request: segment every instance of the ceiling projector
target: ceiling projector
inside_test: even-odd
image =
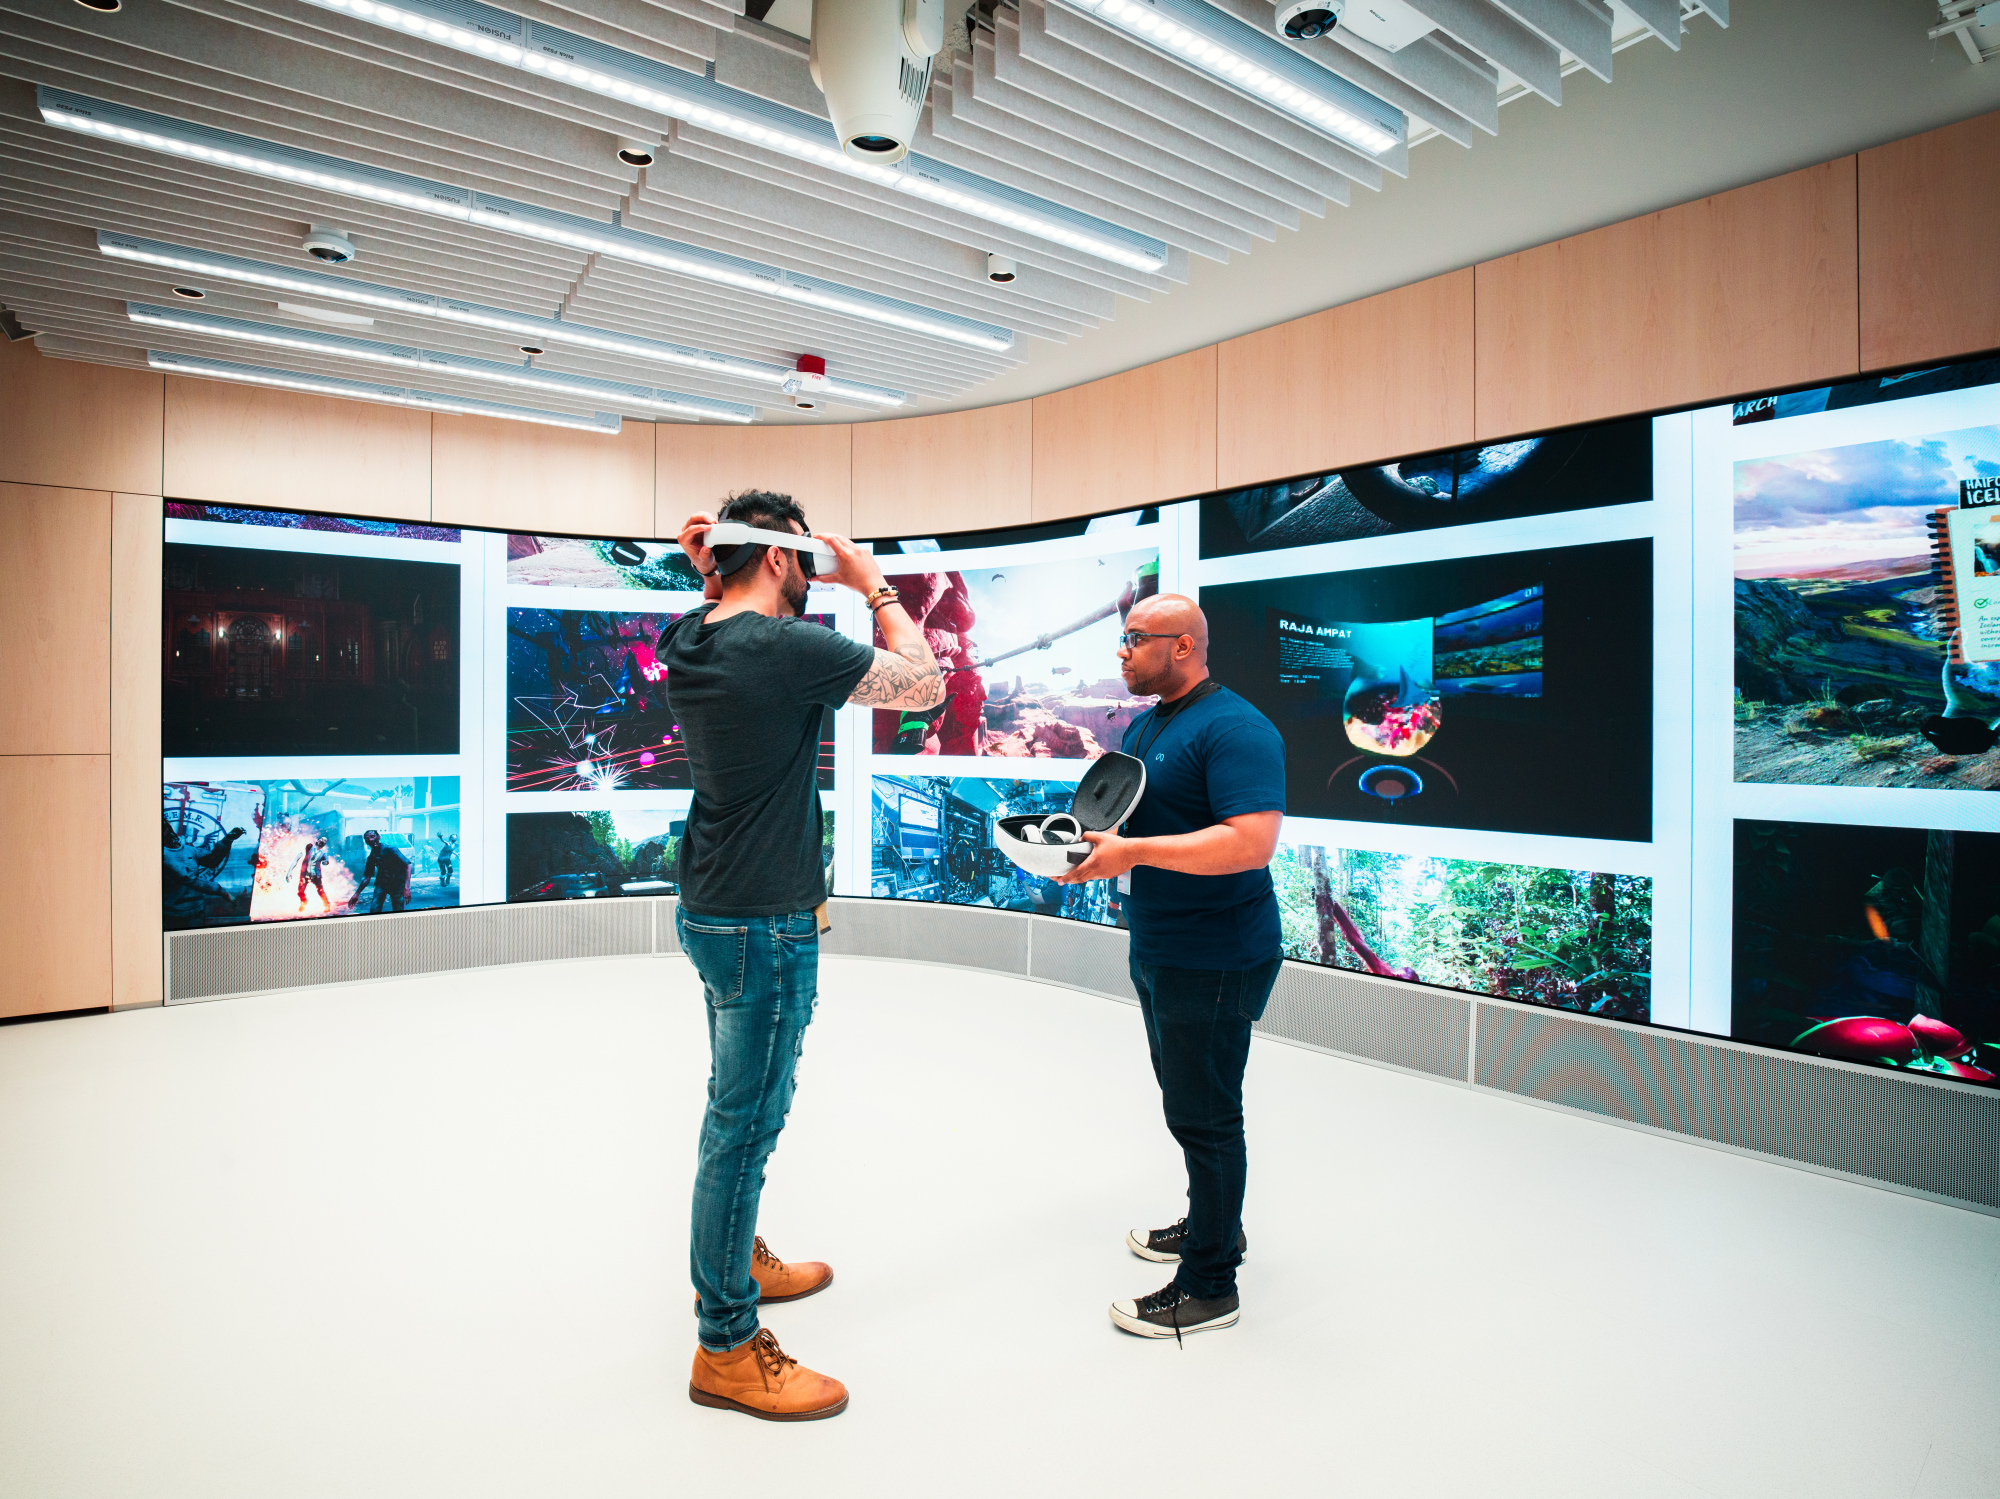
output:
[[[809,61],[812,77],[824,95],[843,153],[854,159],[888,166],[905,158],[926,98],[933,60],[943,44],[944,0],[813,0]]]

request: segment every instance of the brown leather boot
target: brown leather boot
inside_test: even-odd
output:
[[[834,1273],[824,1262],[803,1262],[788,1264],[772,1254],[762,1236],[757,1236],[754,1241],[751,1273],[759,1286],[759,1304],[795,1301],[814,1294],[831,1284]]]
[[[823,1262],[802,1262],[791,1264],[780,1260],[770,1252],[762,1236],[754,1239],[751,1273],[759,1289],[759,1304],[794,1301],[814,1294],[831,1284],[833,1277],[832,1269]],[[694,1303],[695,1313],[700,1313],[700,1301],[698,1295]]]
[[[763,1328],[749,1341],[721,1353],[697,1347],[689,1389],[692,1402],[713,1408],[735,1410],[762,1419],[777,1421],[810,1421],[835,1416],[847,1407],[849,1396],[844,1384],[804,1367],[783,1352],[771,1331]]]

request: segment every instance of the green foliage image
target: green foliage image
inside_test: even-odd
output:
[[[1280,901],[1285,951],[1290,958],[1619,1019],[1646,1021],[1650,1013],[1651,881],[1642,877],[1310,846],[1281,846],[1270,868]]]

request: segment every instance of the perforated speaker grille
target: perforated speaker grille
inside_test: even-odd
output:
[[[1123,930],[1056,918],[1034,917],[1029,975],[1136,1004],[1138,999],[1129,975],[1129,935]]]
[[[822,951],[829,954],[911,959],[1025,975],[1028,970],[1029,917],[1016,913],[956,907],[924,902],[849,899],[832,902],[832,930],[822,938]]]
[[[2000,1208],[2000,1096],[1964,1087],[1716,1043],[1678,1033],[1601,1023],[1506,1004],[1479,1005],[1474,1081],[1485,1087],[1993,1208]]]
[[[1460,1081],[1467,1081],[1471,1000],[1453,994],[1381,980],[1339,970],[1285,962],[1263,1019],[1256,1028],[1263,1033],[1332,1051]]]
[[[167,1003],[174,1003],[343,982],[556,959],[648,954],[654,946],[654,900],[637,899],[473,907],[420,913],[281,923],[172,934],[168,941]]]

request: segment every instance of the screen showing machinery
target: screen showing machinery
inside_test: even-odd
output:
[[[871,541],[946,674],[946,699],[930,712],[828,712],[818,771],[828,891],[1125,926],[1130,916],[1115,881],[1063,886],[1023,871],[994,844],[1000,819],[1066,812],[1079,782],[1152,708],[1119,674],[1118,639],[1135,604],[1163,592],[1196,598],[1209,618],[1211,673],[1277,725],[1287,749],[1286,815],[1272,871],[1291,960],[1988,1086],[2000,1069],[2000,833],[1978,792],[2000,789],[2000,361],[1988,359],[1665,415],[1540,434],[1046,525]],[[513,902],[672,895],[693,793],[657,643],[664,625],[700,605],[699,580],[673,542],[448,528],[290,511],[169,501],[163,559],[163,923],[169,930]],[[847,591],[819,586],[805,606],[815,625],[869,643],[874,620]]]

